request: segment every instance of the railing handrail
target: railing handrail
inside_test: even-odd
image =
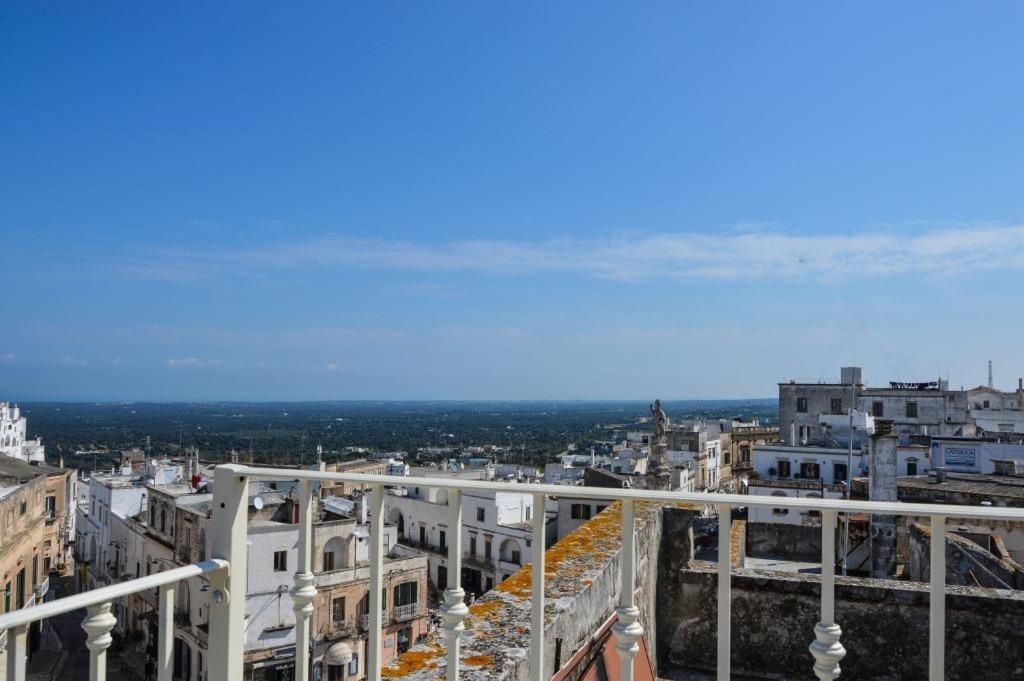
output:
[[[856,513],[919,516],[943,515],[966,518],[1018,520],[1024,519],[1024,508],[971,505],[959,505],[849,500],[687,492],[524,483],[515,483],[427,477],[407,478],[377,474],[339,473],[311,470],[252,468],[236,464],[227,464],[235,473],[257,479],[327,480],[389,486],[416,486],[434,488],[522,493],[542,493],[548,496],[571,498],[649,501],[665,503],[726,504],[736,507],[753,506],[773,508],[783,507]]]
[[[136,593],[179,582],[180,580],[204,574],[228,569],[228,561],[213,559],[194,564],[172,569],[146,576],[42,603],[32,607],[19,609],[0,616],[0,631],[9,629],[90,606],[108,602]]]

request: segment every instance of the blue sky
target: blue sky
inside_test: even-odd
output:
[[[988,358],[1004,387],[1017,384],[1024,252],[1024,90],[1020,86],[1020,43],[1024,6],[1018,3],[517,3],[131,3],[0,3],[0,228],[6,289],[0,351],[0,397],[13,399],[708,398],[772,396],[780,379],[835,377],[841,364],[860,363],[872,381],[950,376],[954,385],[982,383]]]

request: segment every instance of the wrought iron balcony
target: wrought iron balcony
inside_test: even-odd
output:
[[[411,604],[395,606],[393,609],[392,618],[395,622],[411,620],[421,614],[421,609],[418,603],[411,603]]]
[[[385,488],[396,483],[392,476],[283,469],[267,469],[228,464],[216,468],[213,504],[212,559],[115,584],[0,615],[0,637],[7,635],[7,679],[24,679],[29,625],[37,621],[84,608],[91,681],[104,681],[114,625],[113,601],[137,593],[158,590],[157,681],[172,681],[175,592],[179,581],[206,574],[210,582],[208,679],[243,681],[246,612],[247,514],[250,483],[262,480],[296,479],[299,514],[298,562],[291,594],[295,616],[295,650],[311,650],[313,604],[317,594],[313,572],[313,534],[314,486],[317,481],[346,482],[371,487],[369,608],[380,616],[363,615],[359,622],[368,633],[365,673],[370,681],[381,679],[384,641],[382,630],[389,618],[384,609],[385,554],[383,501]],[[830,499],[694,493],[612,488],[599,488],[420,478],[418,486],[448,490],[448,576],[460,576],[463,559],[461,493],[468,491],[531,493],[535,508],[544,508],[547,497],[621,500],[621,547],[618,551],[618,599],[612,631],[621,664],[619,679],[630,681],[643,630],[635,597],[641,550],[636,539],[636,502],[649,501],[673,506],[683,502],[716,507],[720,537],[730,536],[732,507],[787,508],[793,513],[820,512],[822,565],[819,622],[806,633],[811,650],[806,664],[820,680],[837,679],[845,654],[835,607],[835,530],[838,513],[902,515],[931,519],[929,592],[928,679],[938,681],[944,678],[946,642],[946,518],[1024,522],[1024,508],[876,502]],[[531,571],[519,573],[529,585],[529,645],[529,680],[540,681],[554,676],[554,657],[545,647],[545,553],[536,550]],[[719,541],[717,569],[717,678],[730,678],[731,577],[730,542]],[[457,680],[461,663],[458,644],[469,611],[459,584],[446,588],[440,613],[447,650],[443,663],[448,680]],[[311,657],[296,655],[294,678],[311,679]],[[545,547],[547,523],[533,523],[532,546]],[[420,615],[419,605],[394,608],[394,620]]]

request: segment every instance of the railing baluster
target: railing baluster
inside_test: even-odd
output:
[[[810,645],[809,650],[815,659],[814,674],[823,681],[832,681],[841,674],[839,663],[846,654],[846,649],[839,642],[842,632],[840,627],[835,622],[835,544],[836,512],[832,510],[822,510],[821,515],[822,530],[821,551],[821,620],[815,627],[816,640]]]
[[[621,580],[619,606],[617,610],[617,620],[613,627],[613,632],[617,638],[616,649],[620,659],[620,680],[625,681],[633,681],[633,659],[639,651],[638,641],[644,634],[643,626],[638,621],[640,612],[634,603],[634,597],[636,566],[635,533],[635,508],[633,499],[623,499],[622,504],[622,547],[620,556],[621,568]]]
[[[731,666],[730,654],[731,648],[731,506],[727,504],[716,505],[719,517],[718,548],[718,583],[717,614],[718,620],[716,677],[718,681],[729,681]]]
[[[940,681],[944,680],[945,626],[946,564],[945,558],[946,538],[946,517],[941,515],[932,515],[931,520],[929,626],[929,681]]]
[[[533,497],[532,570],[531,597],[531,668],[530,678],[534,681],[543,681],[550,676],[544,673],[545,662],[544,657],[545,608],[544,599],[545,567],[545,528],[546,516],[545,512],[546,498],[544,492],[534,492]]]
[[[7,681],[26,681],[26,653],[28,624],[10,628],[7,632],[7,660],[6,664],[7,670]]]
[[[461,490],[449,490],[448,502],[450,514],[450,523],[447,534],[448,538],[447,582],[444,594],[444,602],[440,607],[441,616],[443,621],[443,633],[447,643],[447,664],[446,677],[447,681],[457,681],[459,677],[459,638],[465,627],[464,620],[469,611],[464,601],[465,593],[461,586],[462,532],[462,507]]]
[[[300,681],[307,681],[311,680],[310,654],[311,617],[314,609],[313,604],[316,594],[312,565],[313,541],[313,505],[312,482],[308,480],[301,480],[299,490],[299,521],[298,568],[294,576],[294,586],[291,593],[296,621],[296,647],[295,680]]]
[[[157,673],[157,681],[171,681],[173,668],[172,661],[174,630],[174,609],[176,588],[173,584],[169,584],[159,587],[157,604],[159,621],[158,636],[158,654],[156,663]]]
[[[116,619],[111,613],[112,602],[109,601],[87,607],[87,615],[81,625],[87,634],[86,646],[90,651],[90,681],[105,681],[107,668],[106,651],[112,643],[111,631],[116,624]]]
[[[382,653],[382,638],[383,618],[382,614],[383,578],[383,560],[384,556],[383,545],[384,536],[383,527],[383,496],[385,492],[383,485],[377,484],[371,487],[370,532],[370,551],[369,618],[367,674],[368,681],[380,681],[383,660]]]
[[[214,500],[211,557],[229,561],[228,569],[211,573],[211,595],[209,607],[209,650],[214,652],[208,658],[208,678],[215,681],[242,681],[245,637],[246,599],[247,536],[248,522],[248,482],[243,467],[233,464],[217,466],[214,476]]]

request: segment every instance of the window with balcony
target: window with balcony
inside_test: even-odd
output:
[[[484,555],[485,559],[490,560],[492,557],[492,537],[485,537],[484,544]]]
[[[279,551],[275,551],[273,555],[274,567],[275,572],[287,572],[287,550],[281,550]]]
[[[477,554],[477,538],[475,534],[471,534],[469,540],[470,538],[470,546],[469,551],[470,555],[475,557]]]
[[[835,463],[833,466],[833,477],[835,482],[846,481],[848,472],[846,463]]]
[[[797,397],[796,408],[797,412],[802,413],[807,413],[808,409],[808,401],[806,397]]]
[[[800,474],[801,478],[816,479],[820,478],[820,465],[817,463],[806,462],[801,464],[800,469]]]

